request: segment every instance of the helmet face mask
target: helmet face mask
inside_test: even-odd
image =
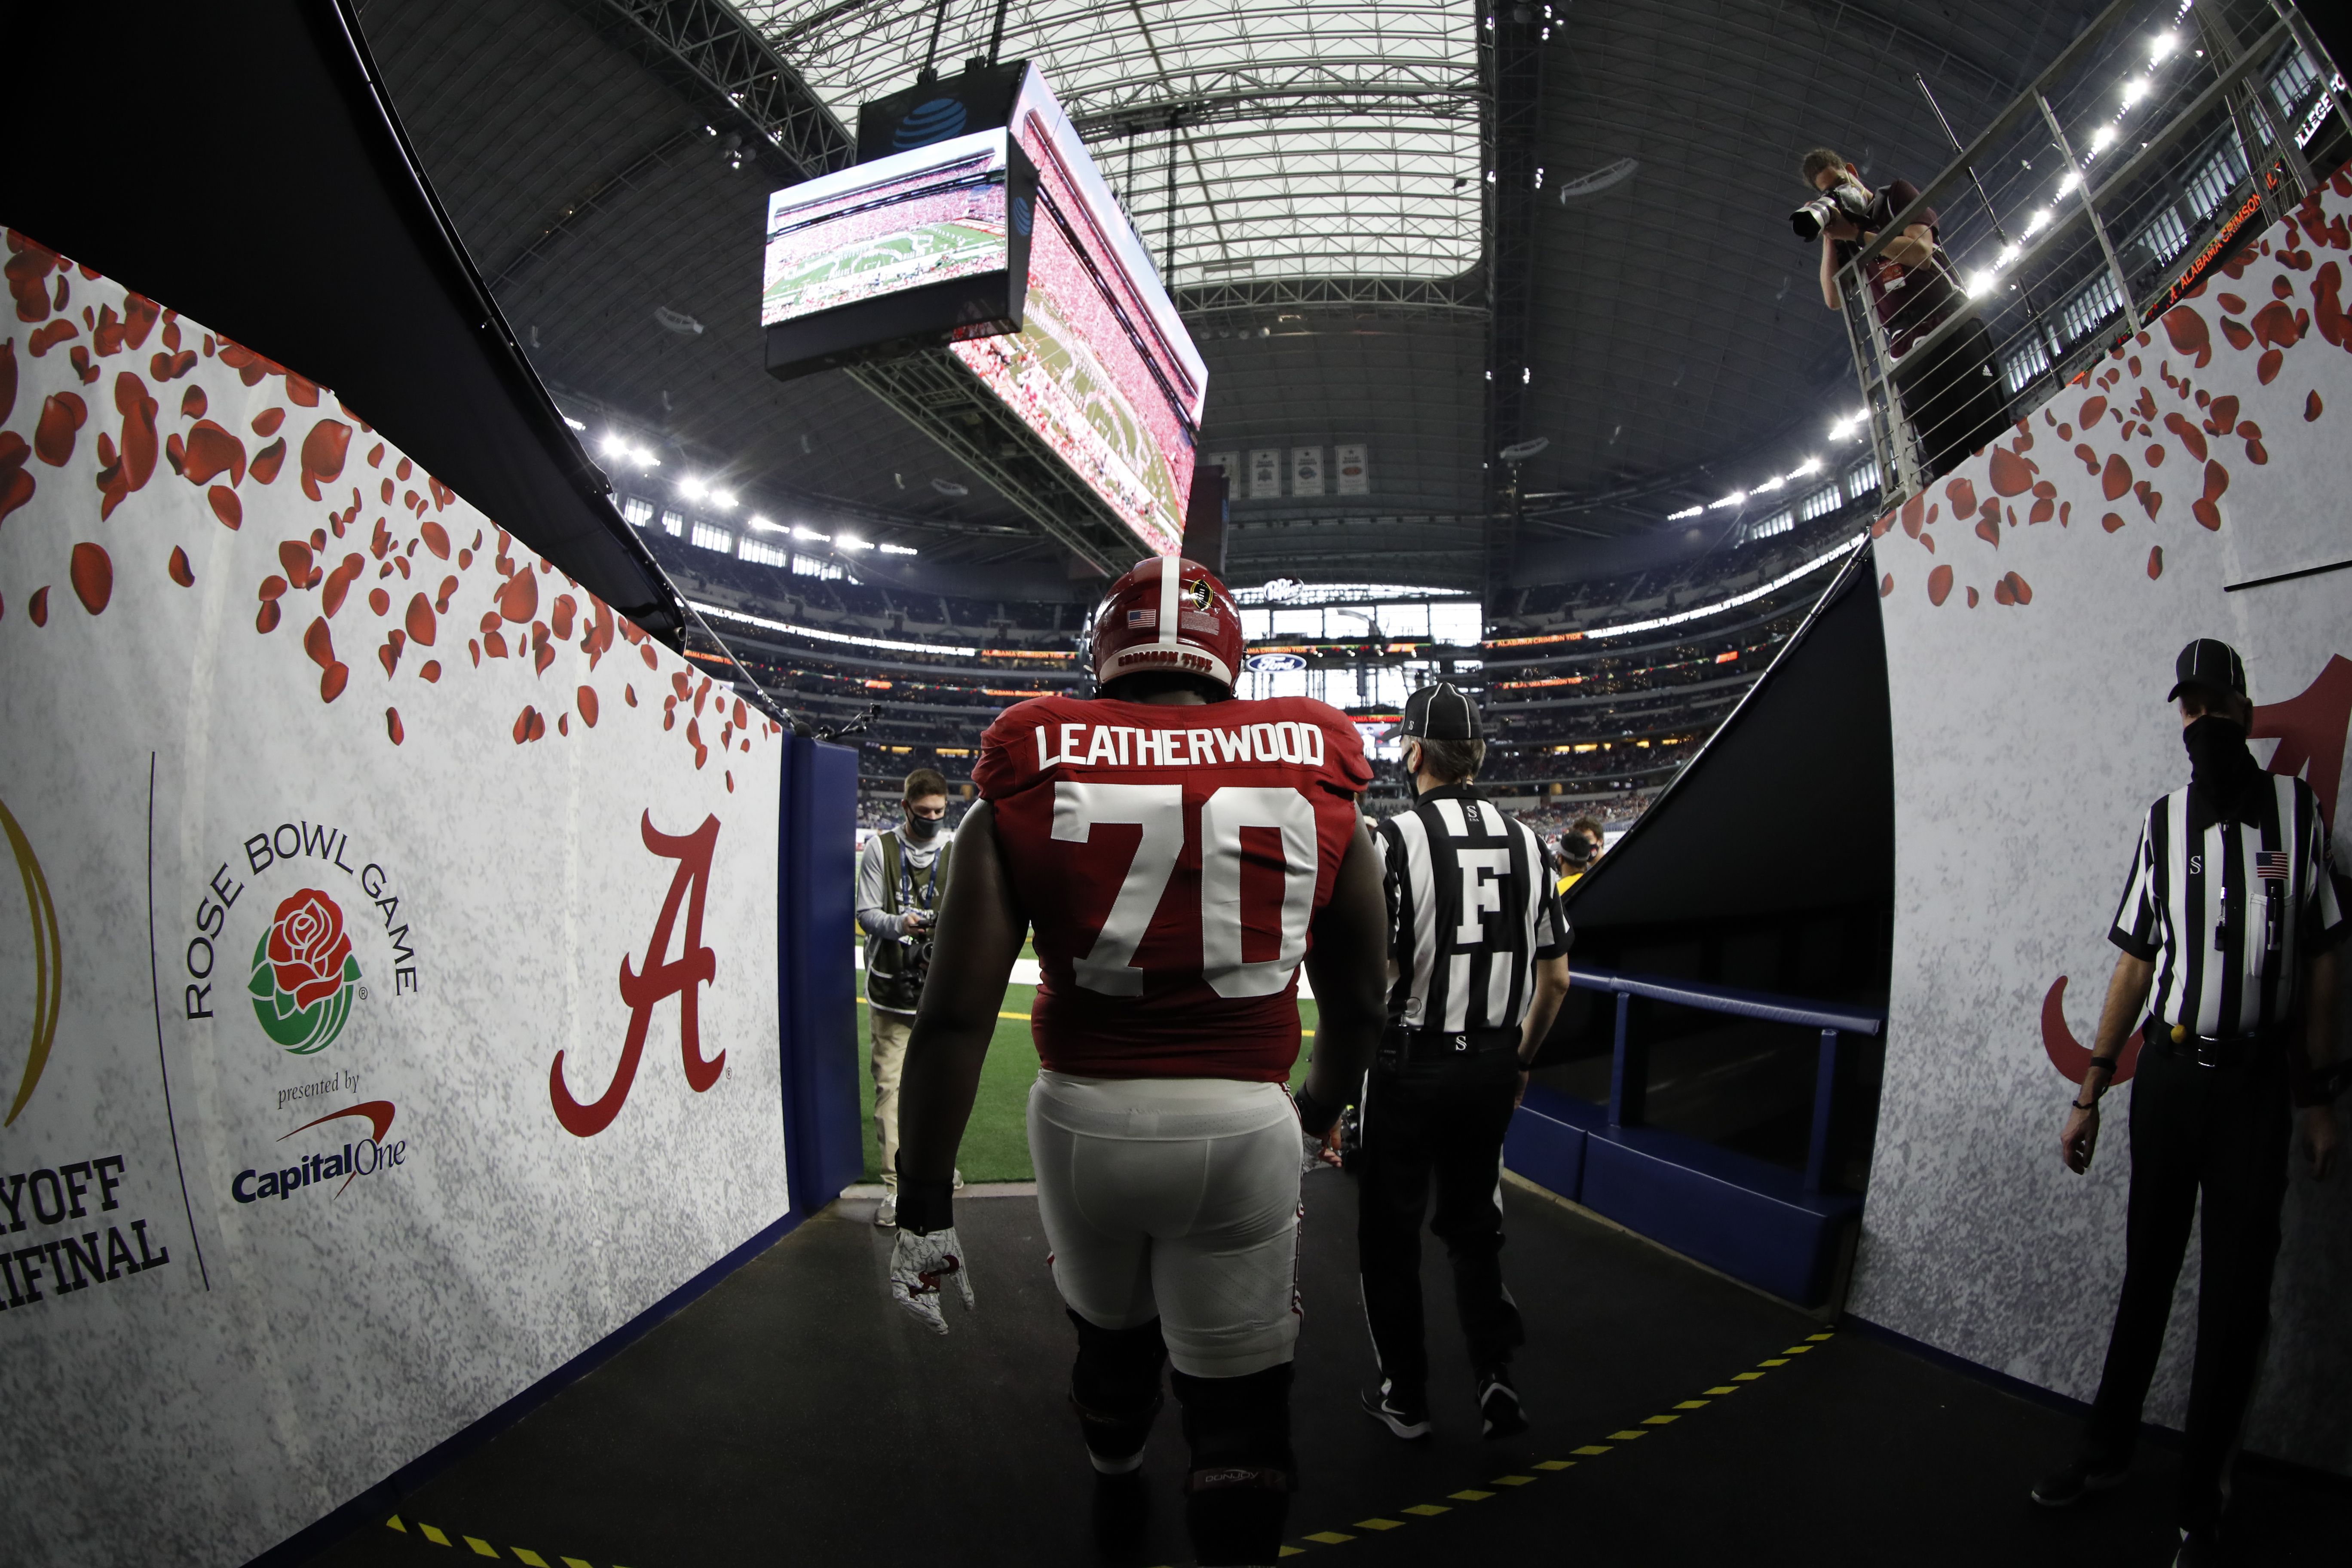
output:
[[[1230,697],[1237,680],[1244,644],[1237,609],[1226,586],[1202,565],[1175,557],[1156,557],[1139,563],[1111,585],[1097,613],[1089,638],[1093,668],[1098,690],[1127,676],[1157,672],[1192,677],[1221,688]]]

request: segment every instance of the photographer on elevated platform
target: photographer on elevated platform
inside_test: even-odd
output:
[[[1932,208],[1920,211],[1864,268],[1864,281],[1885,339],[1896,394],[1916,439],[1922,482],[1942,476],[1994,437],[2011,419],[1990,336],[1979,321],[1969,321],[1914,359],[1914,347],[1969,303],[1940,247],[1937,213]],[[1819,237],[1822,247],[1820,279],[1824,302],[1832,311],[1843,308],[1835,276],[1920,196],[1916,186],[1901,179],[1874,193],[1863,184],[1857,169],[1832,149],[1819,146],[1802,156],[1801,175],[1820,195],[1790,216],[1801,238]]]

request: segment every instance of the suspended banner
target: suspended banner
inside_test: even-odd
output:
[[[14,1562],[239,1563],[328,1512],[587,1350],[786,1212],[776,972],[782,739],[775,728],[510,537],[313,382],[9,232],[5,272],[15,309],[0,337],[0,818],[23,897],[0,915],[0,1400],[58,1415],[15,1454],[0,1514]]]
[[[1371,493],[1366,446],[1360,443],[1341,443],[1335,447],[1333,467],[1337,482],[1337,493],[1342,495],[1364,495]]]
[[[1318,446],[1292,448],[1292,493],[1297,496],[1320,496],[1326,492],[1323,448]]]
[[[1980,1363],[2084,1400],[2096,1388],[2124,1262],[2130,1084],[2109,1098],[2106,1131],[2088,1176],[2061,1168],[2057,1131],[2078,1086],[2117,952],[2106,940],[2149,805],[2189,779],[2177,710],[2166,701],[2179,649],[2193,637],[2224,638],[2242,653],[2255,706],[2253,753],[2272,771],[2306,779],[2334,824],[2337,873],[2352,870],[2343,794],[2352,691],[2344,497],[2352,491],[2352,332],[2341,308],[2352,183],[2343,174],[2149,325],[1955,471],[1874,525],[1895,760],[1896,909],[1886,1071],[1851,1308],[1862,1316]],[[2352,1270],[2352,1183],[2315,1183],[2294,1154],[2263,1377],[2244,1438],[2251,1448],[2352,1473],[2352,1350],[2342,1331]],[[2178,1426],[2186,1410],[2194,1307],[2181,1306],[2147,1418]],[[2182,1279],[2185,1303],[2198,1276],[2193,1250]]]
[[[1278,449],[1252,449],[1249,454],[1248,493],[1251,499],[1278,499],[1282,493],[1282,452]]]

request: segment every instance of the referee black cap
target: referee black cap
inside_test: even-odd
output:
[[[1443,682],[1415,689],[1406,700],[1400,737],[1445,741],[1477,741],[1483,738],[1479,711],[1467,697],[1451,684]]]
[[[2167,702],[2177,700],[2184,687],[2196,686],[2217,691],[2227,691],[2244,699],[2249,695],[2242,659],[2232,647],[2216,638],[2197,638],[2182,648],[2176,660],[2176,683],[2167,696]]]

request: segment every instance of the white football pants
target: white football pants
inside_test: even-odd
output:
[[[1073,1310],[1099,1328],[1136,1328],[1159,1316],[1172,1364],[1191,1376],[1242,1377],[1291,1360],[1301,1318],[1297,1291],[1301,1140],[1296,1114],[1281,1084],[1209,1079],[1107,1079],[1044,1071],[1031,1092],[1026,1122],[1056,1289]]]

